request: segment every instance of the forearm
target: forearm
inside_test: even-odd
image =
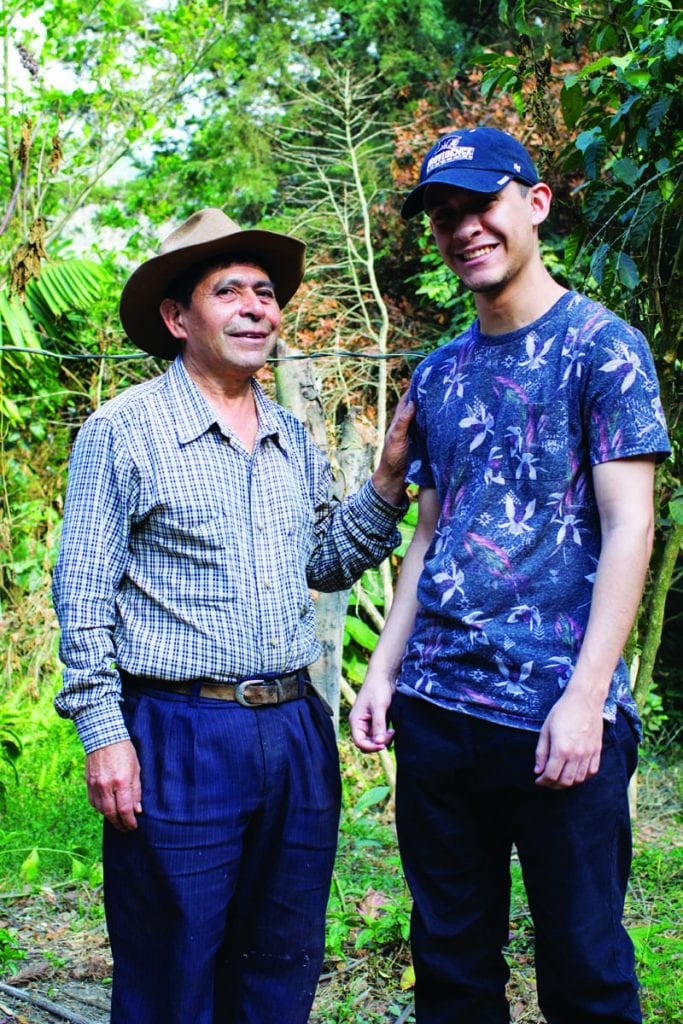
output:
[[[403,559],[394,594],[391,609],[383,627],[380,638],[369,662],[366,679],[376,676],[380,676],[390,681],[393,686],[400,670],[406,644],[411,634],[419,604],[417,596],[417,587],[424,563],[424,557],[431,538],[417,536],[411,543]]]
[[[565,788],[581,783],[598,772],[601,760],[604,706],[614,672],[636,614],[651,550],[653,525],[652,498],[653,465],[652,460],[640,459],[610,463],[595,468],[594,482],[601,523],[601,551],[596,574],[589,617],[580,653],[565,692],[552,708],[542,727],[536,754],[537,784],[551,788]]]
[[[649,559],[649,548],[646,531],[642,530],[639,537],[623,530],[623,535],[618,531],[604,541],[595,579],[590,613],[583,642],[568,689],[579,690],[593,703],[601,708],[607,695],[613,674],[626,642],[638,608]]]
[[[377,493],[370,480],[355,494],[332,506],[324,521],[317,526],[318,540],[307,566],[307,579],[310,587],[327,592],[349,588],[368,568],[376,567],[401,542],[397,525],[407,509],[407,501],[400,506],[393,506]]]
[[[432,539],[439,513],[439,504],[434,490],[422,491],[420,497],[418,524],[402,563],[393,602],[379,641],[370,661],[365,680],[351,711],[350,722],[353,740],[360,749],[366,752],[375,752],[387,747],[394,733],[387,727],[387,715],[407,642],[412,631],[419,605],[417,592],[426,554]]]
[[[608,466],[608,481],[610,474],[622,484],[618,494],[615,483],[605,488],[604,473],[596,472],[598,502],[601,510],[601,550],[596,573],[589,617],[581,649],[568,689],[582,693],[590,702],[601,709],[608,692],[613,673],[621,655],[637,612],[651,553],[653,533],[653,518],[651,488],[652,465],[645,460]],[[627,473],[625,478],[619,475],[620,470]]]

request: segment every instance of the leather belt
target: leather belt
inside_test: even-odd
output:
[[[283,676],[274,679],[252,678],[243,680],[238,683],[214,683],[197,680],[196,682],[177,682],[134,676],[122,671],[120,673],[123,682],[138,687],[148,687],[174,693],[189,695],[193,694],[206,698],[236,702],[245,707],[255,707],[280,704],[315,694],[315,690],[309,682],[301,680],[301,672]]]

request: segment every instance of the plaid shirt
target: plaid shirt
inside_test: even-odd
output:
[[[73,719],[87,752],[128,737],[120,709],[121,685],[116,666],[132,674],[178,681],[200,678],[229,683],[245,677],[293,672],[315,660],[320,653],[309,586],[324,591],[345,589],[367,568],[377,564],[400,542],[396,524],[405,510],[388,505],[369,483],[341,503],[330,500],[331,468],[297,419],[267,398],[253,382],[260,428],[252,454],[221,424],[178,358],[163,375],[126,391],[93,414],[80,430],[71,457],[61,546],[54,576],[53,597],[62,632],[59,652],[66,666],[63,687],[54,702],[59,714]]]

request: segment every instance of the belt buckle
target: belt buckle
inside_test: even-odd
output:
[[[241,681],[235,687],[235,698],[236,702],[245,707],[257,707],[267,705],[276,705],[282,703],[284,698],[284,694],[282,684],[280,679],[268,680],[261,678],[254,678]],[[249,701],[246,688],[252,685],[272,687],[275,691],[277,696],[277,700],[267,701]]]

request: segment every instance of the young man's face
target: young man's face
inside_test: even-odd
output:
[[[464,283],[466,287],[476,293],[498,293],[511,281],[518,277],[538,256],[536,227],[547,215],[551,195],[546,186],[523,187],[512,181],[501,191],[489,194],[443,185],[430,185],[425,194],[425,208],[430,219],[433,236],[444,261]]]
[[[281,313],[273,284],[266,273],[258,265],[249,263],[233,263],[221,268],[209,271],[195,286],[189,306],[185,308],[173,299],[165,299],[161,307],[162,315],[170,331],[183,342],[183,357],[189,369],[193,368],[204,376],[222,378],[225,374],[240,379],[248,377],[262,367],[275,346],[281,323]]]

